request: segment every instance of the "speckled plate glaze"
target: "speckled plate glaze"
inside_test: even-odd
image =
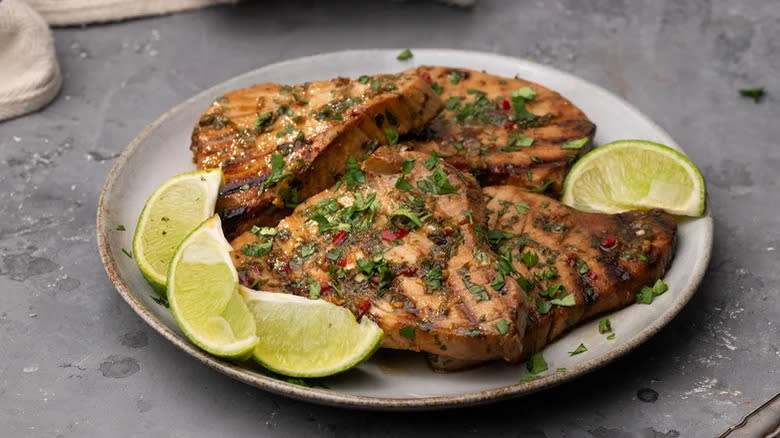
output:
[[[665,278],[671,289],[649,305],[633,305],[609,315],[617,337],[610,341],[598,333],[596,321],[582,325],[545,349],[543,354],[551,370],[536,380],[521,382],[525,368],[522,364],[491,363],[471,370],[449,374],[434,373],[427,366],[422,354],[382,350],[369,361],[346,373],[323,380],[322,387],[306,388],[266,375],[260,370],[221,360],[198,349],[183,336],[167,309],[152,301],[154,293],[142,277],[133,260],[122,254],[122,248],[130,248],[134,225],[148,195],[161,183],[175,174],[194,169],[189,149],[191,130],[200,113],[217,97],[230,90],[262,82],[296,83],[342,76],[395,72],[417,65],[443,65],[483,70],[495,74],[520,77],[537,82],[561,93],[581,108],[598,126],[596,145],[627,138],[648,139],[681,149],[668,134],[627,102],[602,88],[569,74],[525,60],[486,53],[445,50],[414,49],[414,58],[403,63],[395,59],[399,50],[367,50],[330,53],[273,64],[234,78],[201,93],[167,112],[138,135],[117,160],[105,183],[97,210],[97,229],[99,250],[108,275],[124,299],[148,324],[190,356],[231,377],[268,391],[311,402],[348,407],[382,409],[442,408],[480,404],[528,394],[577,378],[622,356],[650,338],[672,319],[695,293],[709,261],[712,245],[712,220],[709,209],[705,218],[681,220],[675,260]],[[582,343],[587,344],[588,352],[571,357],[567,353]],[[128,231],[115,231],[121,223]],[[564,367],[567,372],[555,372]]]

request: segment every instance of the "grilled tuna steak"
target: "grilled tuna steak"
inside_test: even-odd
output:
[[[422,126],[439,112],[443,104],[426,82],[413,74],[364,76],[356,80],[341,78],[292,86],[262,84],[229,92],[215,101],[200,118],[193,131],[191,147],[198,168],[222,167],[226,181],[217,203],[217,211],[223,219],[223,228],[228,236],[234,236],[256,224],[273,224],[302,200],[331,186],[343,172],[348,157],[352,156],[361,159],[379,145],[394,143],[399,135]]]
[[[595,132],[595,126],[580,109],[559,94],[538,84],[520,79],[505,78],[471,70],[442,67],[420,67],[409,72],[414,72],[431,84],[445,102],[445,110],[417,134],[418,141],[409,142],[416,150],[426,153],[437,151],[451,164],[461,169],[471,171],[483,185],[509,184],[555,195],[560,194],[564,178],[574,160],[588,150]]]
[[[522,354],[521,345],[527,319],[525,295],[514,281],[499,274],[497,258],[481,235],[486,218],[482,194],[474,178],[433,157],[396,148],[381,148],[363,163],[362,170],[352,160],[341,183],[308,199],[274,228],[256,227],[233,241],[235,263],[242,283],[252,288],[321,298],[350,309],[357,317],[371,317],[385,332],[383,347],[443,354],[453,358],[482,361],[494,359],[518,360]]]
[[[641,288],[652,284],[663,275],[672,258],[676,241],[676,224],[672,216],[659,210],[625,212],[615,215],[581,212],[542,195],[534,194],[513,186],[496,186],[484,188],[488,211],[488,238],[499,256],[499,272],[515,279],[528,295],[531,307],[523,348],[524,357],[539,351],[574,325],[603,313],[616,310],[634,302]]]

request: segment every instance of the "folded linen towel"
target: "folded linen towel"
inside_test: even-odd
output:
[[[21,0],[0,0],[0,120],[11,118],[38,109],[51,101],[59,91],[61,83],[61,77],[55,54],[52,36],[47,24],[40,15]]]

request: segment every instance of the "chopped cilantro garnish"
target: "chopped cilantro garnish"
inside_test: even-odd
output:
[[[164,295],[160,296],[152,296],[150,295],[153,301],[160,305],[164,307],[169,308],[169,304],[167,296]]]
[[[520,254],[519,259],[523,264],[530,269],[534,267],[538,262],[539,258],[537,254],[529,251],[527,251]]]
[[[276,137],[279,138],[283,137],[291,133],[296,129],[293,125],[286,125],[283,129],[277,132]]]
[[[526,121],[535,119],[537,116],[529,112],[526,107],[526,100],[529,100],[535,97],[535,92],[528,87],[521,87],[521,88],[512,92],[510,96],[512,103],[514,114],[514,120],[519,121]]]
[[[562,144],[561,149],[579,149],[583,147],[589,140],[588,136],[583,138],[567,141]]]
[[[459,98],[454,96],[450,96],[445,103],[445,108],[448,110],[452,110],[456,109],[460,106],[460,102]]]
[[[611,340],[615,338],[616,334],[616,333],[612,332],[614,333],[610,333],[606,338],[607,340]]]
[[[400,190],[405,192],[409,191],[413,189],[413,187],[408,181],[407,182],[403,176],[400,176],[396,182],[395,187]]]
[[[472,295],[473,299],[478,302],[490,300],[490,296],[488,294],[486,289],[482,286],[472,283],[471,280],[470,275],[466,274],[461,278],[464,284],[468,290]]]
[[[442,283],[443,277],[441,269],[437,268],[433,268],[428,271],[424,277],[425,284],[431,289],[436,290],[440,289]]]
[[[473,218],[472,210],[466,210],[461,212],[461,214],[469,220],[469,224],[473,224],[474,223]]]
[[[263,114],[257,113],[257,119],[253,128],[262,132],[267,126],[273,117],[273,113],[269,111]]]
[[[449,80],[451,84],[455,85],[459,83],[462,78],[460,74],[459,73],[455,71],[451,71],[449,75]]]
[[[403,175],[407,175],[408,174],[413,170],[414,166],[415,159],[406,159],[402,165],[402,171]]]
[[[552,180],[548,179],[547,179],[539,186],[534,188],[528,189],[526,191],[534,193],[543,193],[553,182]]]
[[[495,229],[493,230],[489,230],[487,235],[489,243],[493,246],[499,245],[503,240],[510,239],[515,236],[513,234],[499,229]]]
[[[571,307],[576,305],[576,300],[574,294],[568,294],[562,298],[558,298],[554,299],[549,302],[551,304],[560,306],[565,307]]]
[[[424,165],[428,170],[432,170],[438,163],[440,157],[438,153],[434,150],[427,159],[423,160]]]
[[[329,260],[334,262],[338,261],[341,257],[343,252],[343,248],[333,248],[327,252],[325,257]]]
[[[599,322],[598,326],[598,330],[600,334],[602,334],[607,333],[612,331],[611,324],[610,320],[607,318],[602,318]]]
[[[537,298],[536,301],[537,311],[542,315],[546,314],[551,310],[552,304],[546,301]]]
[[[504,287],[505,283],[505,279],[504,275],[500,272],[498,272],[496,276],[492,282],[490,284],[491,288],[492,288],[497,291],[499,291]]]
[[[587,274],[590,270],[586,262],[582,259],[578,257],[577,256],[576,261],[577,272],[581,275]]]
[[[526,214],[528,209],[530,209],[530,205],[528,203],[524,202],[512,202],[513,205],[518,214],[524,215]]]
[[[399,333],[401,336],[411,340],[414,340],[415,336],[415,330],[413,326],[411,325],[407,325],[399,329]]]
[[[277,184],[281,181],[290,176],[289,174],[283,174],[284,169],[286,164],[283,155],[279,154],[272,154],[271,159],[271,173],[263,182],[258,189],[258,193],[263,193],[266,187],[271,187]]]
[[[548,366],[546,362],[543,357],[542,353],[536,353],[528,360],[526,366],[529,373],[534,374],[538,374],[548,370]]]
[[[116,227],[117,232],[118,231],[124,231],[127,229],[122,225],[121,224]]]
[[[300,256],[305,259],[312,255],[316,250],[316,246],[313,242],[309,244],[303,245],[299,247]]]
[[[411,223],[416,227],[421,227],[424,219],[427,218],[427,214],[422,220],[416,213],[412,211],[407,208],[402,207],[391,213],[391,217],[394,216],[402,216],[408,218]]]
[[[322,288],[320,283],[310,279],[309,282],[309,298],[312,299],[318,299],[320,296],[321,290]]]
[[[531,137],[528,137],[517,134],[514,134],[509,136],[506,146],[500,147],[497,149],[500,151],[507,152],[511,152],[518,151],[522,148],[529,147],[534,143],[535,139]]]
[[[127,257],[132,259],[133,257],[131,253],[127,250],[125,248],[121,248],[122,253],[127,256]]]
[[[751,98],[753,99],[755,103],[758,103],[765,94],[763,86],[758,88],[746,89],[740,89],[739,92],[741,96]]]
[[[652,287],[643,287],[637,295],[637,302],[643,304],[651,304],[655,296],[660,295],[664,293],[668,290],[668,286],[659,278]]]
[[[432,89],[438,94],[441,94],[443,90],[442,89],[440,85],[436,82],[433,82],[430,84]]]
[[[580,354],[585,352],[588,351],[584,344],[582,343],[573,351],[568,352],[570,356],[572,356]]]
[[[370,77],[366,75],[363,75],[358,78],[360,79],[358,79],[361,84],[365,84],[369,82],[370,81]]]
[[[391,128],[384,128],[384,130],[388,144],[389,145],[395,145],[398,143],[399,135],[397,131]]]
[[[252,257],[260,257],[270,252],[274,243],[270,241],[269,242],[246,244],[244,244],[242,248],[242,254]]]
[[[447,174],[439,167],[425,180],[417,181],[417,187],[421,190],[433,194],[440,195],[456,193],[457,189],[450,184]]]
[[[403,61],[410,59],[414,56],[410,49],[405,49],[397,55],[397,59]]]
[[[271,227],[264,227],[252,226],[251,230],[250,231],[251,233],[260,236],[275,236],[278,232],[279,231],[275,228]]]
[[[494,325],[496,329],[500,334],[507,334],[511,325],[510,322],[504,319],[501,319]]]
[[[346,166],[346,171],[342,178],[342,179],[347,185],[347,186],[351,191],[359,187],[365,183],[365,177],[360,168],[357,162],[353,156],[350,156],[347,161]]]

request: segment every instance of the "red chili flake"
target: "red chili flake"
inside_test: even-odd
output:
[[[604,248],[610,248],[614,247],[617,243],[617,241],[616,237],[609,235],[611,236],[606,236],[601,242],[601,246]]]
[[[375,284],[379,284],[379,277],[378,275],[374,275],[376,276],[371,277],[371,282]]]
[[[371,302],[367,300],[360,304],[359,308],[358,319],[360,319],[371,307]]]
[[[321,290],[322,293],[326,293],[331,291],[333,289],[331,285],[327,282],[320,282]]]
[[[575,253],[571,252],[567,254],[567,262],[569,265],[573,265],[575,263],[576,257],[577,257]]]
[[[402,238],[410,232],[408,230],[398,229],[400,230],[393,231],[388,228],[382,229],[381,235],[382,239],[388,241],[393,241]]]
[[[444,231],[446,236],[450,236],[453,232],[453,230],[449,228],[445,228]]]
[[[343,230],[339,230],[334,236],[332,240],[332,244],[335,246],[339,246],[346,240],[347,236],[347,232]]]
[[[593,270],[589,271],[587,275],[590,280],[595,280],[599,277],[598,276]]]
[[[409,277],[414,276],[417,274],[417,269],[413,267],[407,267],[398,272],[398,275],[401,276]]]
[[[382,230],[381,235],[382,239],[387,241],[391,241],[395,240],[395,234],[388,228],[386,228]]]
[[[430,84],[432,81],[432,79],[429,73],[427,72],[422,72],[420,75],[421,79]]]
[[[500,103],[500,108],[503,110],[507,110],[511,109],[511,103],[507,100],[502,100]]]
[[[504,123],[503,128],[506,129],[513,129],[515,125],[514,126],[514,122],[508,121]]]
[[[279,272],[283,274],[288,274],[293,271],[292,270],[291,267],[287,264],[285,264],[278,269]]]
[[[342,267],[345,267],[347,263],[347,262],[345,257],[341,257],[337,262],[338,265]]]

